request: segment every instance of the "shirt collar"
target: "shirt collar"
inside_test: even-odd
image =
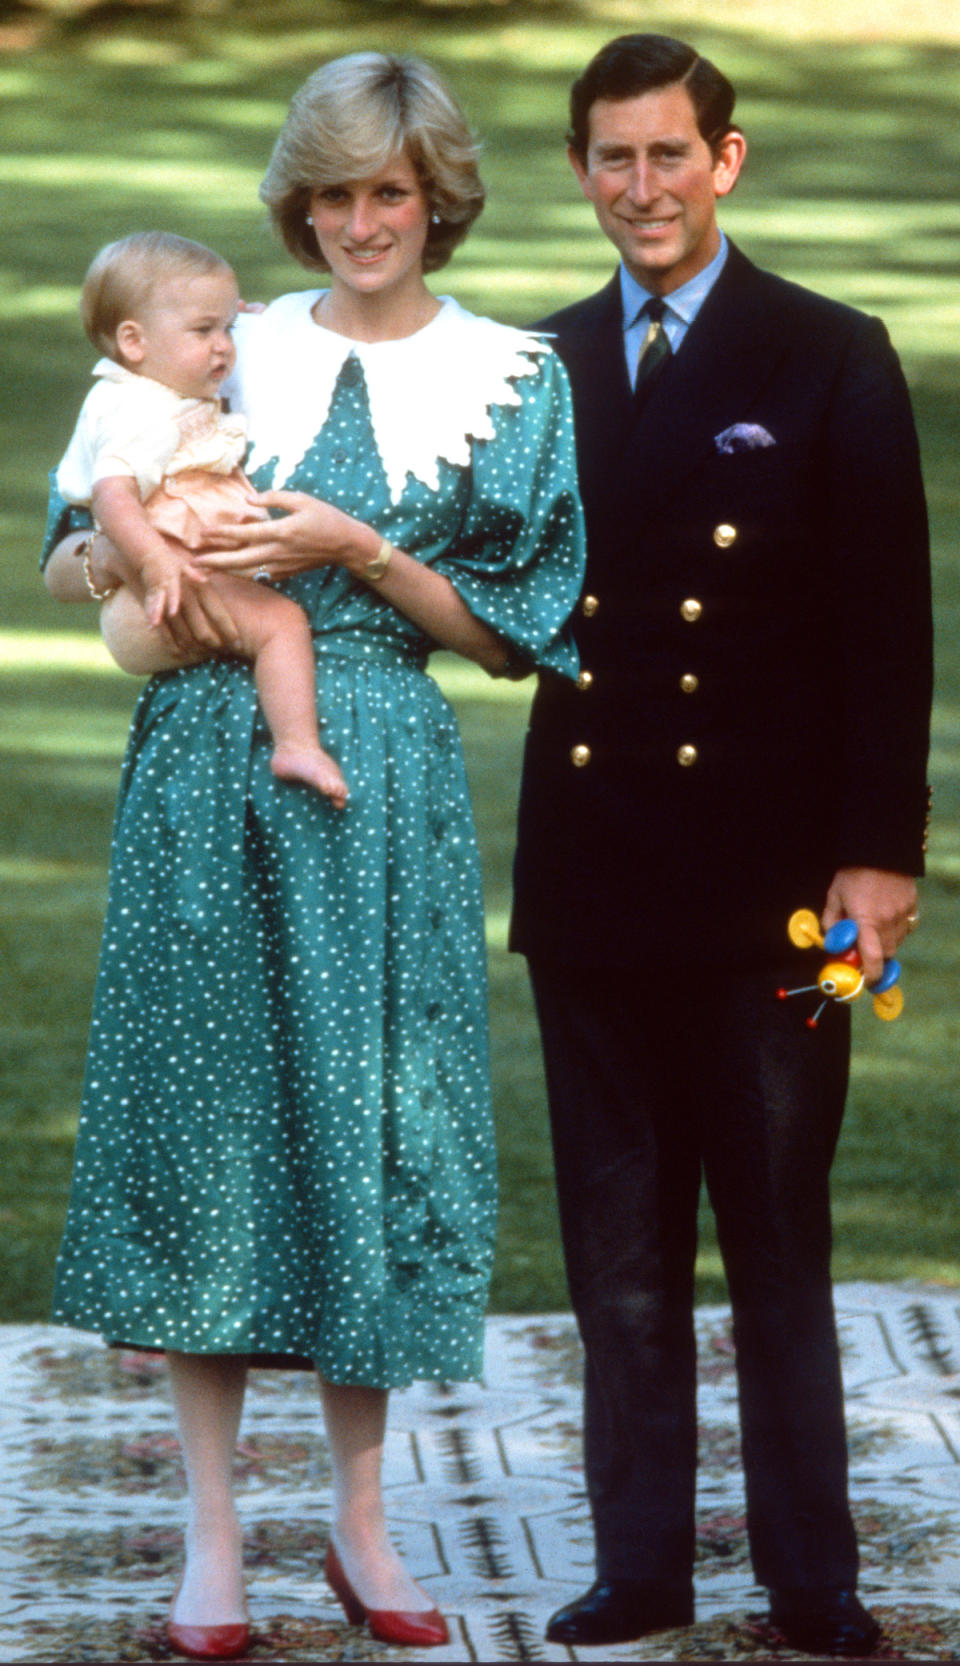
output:
[[[729,243],[721,230],[719,251],[710,263],[686,283],[664,298],[667,307],[687,328],[691,325],[711,289],[719,276],[727,257]],[[620,276],[623,316],[623,327],[625,331],[635,324],[642,308],[652,298],[652,293],[641,286],[621,263]]]

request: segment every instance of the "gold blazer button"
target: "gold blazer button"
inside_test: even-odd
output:
[[[590,747],[584,744],[580,744],[573,747],[570,754],[571,760],[575,767],[581,768],[587,765],[591,759],[591,751]]]
[[[692,694],[696,692],[699,686],[699,679],[697,675],[692,673],[688,673],[681,676],[679,685],[681,690],[687,694]]]
[[[695,622],[699,620],[703,611],[703,605],[701,601],[695,598],[687,598],[681,603],[680,612],[684,620],[688,622]]]
[[[598,611],[599,603],[598,598],[592,595],[584,595],[581,605],[584,616],[591,617]]]
[[[683,744],[678,750],[676,755],[678,763],[683,767],[689,767],[695,764],[698,758],[698,752],[696,747],[691,744]]]
[[[577,687],[582,690],[587,690],[592,687],[594,680],[594,674],[586,669],[582,669],[577,678]]]
[[[727,523],[721,523],[713,530],[713,540],[716,546],[721,549],[726,549],[733,545],[738,536],[737,528]]]

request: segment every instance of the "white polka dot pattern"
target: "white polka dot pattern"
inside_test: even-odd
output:
[[[287,1355],[314,1360],[329,1380],[391,1387],[419,1378],[466,1378],[480,1373],[483,1312],[494,1240],[495,1183],[486,1038],[486,979],[479,869],[459,739],[452,711],[423,667],[430,644],[373,590],[330,568],[299,576],[284,587],[305,606],[314,628],[324,741],[343,766],[352,796],[344,813],[302,787],[278,783],[269,770],[270,742],[247,665],[223,660],[153,679],[138,705],[121,782],[105,930],[70,1211],[58,1268],[56,1318],[129,1344],[194,1352]],[[583,559],[567,386],[553,355],[519,385],[520,405],[498,411],[496,439],[475,445],[472,468],[441,464],[438,492],[416,483],[393,505],[371,435],[364,382],[356,357],[344,364],[324,427],[287,484],[328,497],[448,574],[469,603],[527,658],[570,674],[576,662],[563,628],[578,593]]]

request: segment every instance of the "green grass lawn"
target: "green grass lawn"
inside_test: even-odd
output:
[[[913,386],[932,506],[940,657],[932,771],[937,803],[922,927],[905,954],[906,1016],[894,1026],[859,1011],[852,1102],[835,1174],[836,1276],[960,1280],[957,1222],[958,989],[953,918],[960,877],[958,508],[960,288],[957,284],[960,22],[941,0],[914,9],[844,0],[835,5],[650,0],[640,21],[618,3],[469,6],[279,0],[270,6],[199,7],[185,21],[158,7],[127,23],[71,25],[26,50],[0,52],[6,147],[0,158],[0,196],[7,235],[0,267],[0,350],[5,395],[0,470],[2,625],[0,629],[0,860],[4,998],[0,1019],[0,1319],[44,1319],[63,1211],[103,901],[111,815],[123,738],[138,686],[106,663],[88,610],[55,609],[35,577],[48,467],[60,458],[93,362],[76,317],[78,283],[93,251],[112,235],[159,224],[216,245],[235,265],[247,296],[268,297],[301,281],[268,233],[255,190],[290,93],[322,58],[365,45],[422,51],[445,71],[483,135],[490,204],[471,239],[436,285],[470,306],[519,323],[599,285],[613,265],[562,157],[566,88],[575,71],[607,36],[636,25],[692,37],[735,79],[752,154],[723,222],[754,259],[886,317]],[[493,1300],[500,1310],[555,1309],[566,1302],[556,1230],[537,1038],[522,964],[505,953],[513,817],[528,689],[488,682],[468,667],[444,660],[438,671],[462,718],[484,858],[488,902],[495,1085],[503,1174],[502,1232]],[[724,1286],[711,1227],[704,1219],[700,1295],[719,1299]],[[830,620],[809,650],[830,664]]]

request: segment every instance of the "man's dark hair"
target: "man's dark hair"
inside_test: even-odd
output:
[[[679,83],[686,87],[695,111],[699,132],[713,151],[729,130],[736,96],[732,85],[710,61],[700,57],[693,47],[669,37],[651,34],[634,34],[618,37],[602,47],[572,86],[570,100],[571,127],[567,142],[581,161],[586,161],[589,138],[589,111],[597,99],[620,100]]]

